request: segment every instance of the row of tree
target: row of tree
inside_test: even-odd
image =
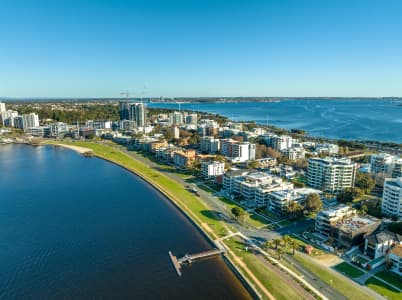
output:
[[[300,246],[300,244],[298,240],[290,238],[288,235],[285,235],[281,238],[276,238],[272,240],[266,242],[265,247],[268,249],[275,249],[278,255],[278,259],[281,259],[282,255],[286,253],[288,249],[292,249],[292,254],[295,255],[296,251]]]

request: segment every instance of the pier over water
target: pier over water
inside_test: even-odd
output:
[[[194,254],[187,254],[180,258],[177,258],[170,250],[168,253],[174,267],[179,277],[180,276],[182,275],[181,270],[181,265],[185,263],[191,264],[194,261],[200,259],[216,256],[221,254],[225,252],[224,250],[220,249],[211,249],[213,250],[209,250]]]

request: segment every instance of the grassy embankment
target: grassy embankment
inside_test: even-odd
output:
[[[388,299],[395,300],[400,300],[402,296],[401,297],[402,293],[394,289],[390,286],[377,279],[373,277],[370,277],[365,283],[367,286],[375,291],[379,294],[382,295]]]
[[[365,300],[374,299],[373,297],[360,288],[358,288],[349,280],[333,272],[326,267],[314,262],[300,254],[296,254],[295,257],[304,268],[315,274],[322,280],[330,285],[337,290],[347,298],[355,300]]]
[[[242,259],[244,263],[246,263],[249,268],[260,280],[264,285],[274,296],[277,300],[300,299],[304,298],[296,291],[289,287],[287,283],[283,281],[277,273],[270,270],[259,260],[255,258],[253,254],[245,250],[245,246],[243,242],[242,242],[237,239],[233,238],[225,242],[232,250],[236,255]]]
[[[364,273],[364,272],[360,270],[345,262],[342,263],[335,266],[334,265],[334,269],[343,274],[347,275],[348,277],[355,278],[362,276]]]

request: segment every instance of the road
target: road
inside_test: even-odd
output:
[[[304,279],[308,282],[314,287],[326,296],[328,299],[347,300],[347,298],[340,293],[325,282],[323,281],[319,278],[313,273],[307,270],[300,265],[298,261],[291,256],[289,255],[284,255],[284,259],[288,262],[292,264],[304,277]]]

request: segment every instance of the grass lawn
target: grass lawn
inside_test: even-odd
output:
[[[294,220],[283,220],[285,221],[281,221],[277,223],[278,225],[283,226],[287,226],[295,222]]]
[[[402,289],[402,277],[390,271],[382,271],[375,274],[375,275],[380,278],[401,289]]]
[[[245,251],[245,245],[240,241],[236,239],[232,239],[225,240],[225,244],[226,244],[246,263],[248,267],[254,275],[258,277],[261,282],[270,292],[277,300],[300,299],[305,299],[295,291],[288,286],[277,273],[269,269],[259,260],[252,254]]]
[[[279,219],[279,216],[275,214],[264,209],[264,210],[259,211],[259,213],[264,215],[271,219],[273,221],[275,221]]]
[[[300,254],[296,254],[294,257],[303,267],[313,273],[322,280],[327,283],[332,285],[335,289],[349,299],[358,300],[365,300],[374,299],[373,297],[347,279],[338,274],[331,272],[331,270],[326,267],[314,262]]]
[[[297,236],[292,234],[289,236],[293,239],[296,239],[299,243],[300,246],[305,247],[307,245],[312,245],[314,248],[312,253],[311,256],[319,256],[324,254],[326,253],[322,250],[317,248],[313,245],[309,243],[306,242]]]
[[[249,225],[253,227],[259,228],[266,225],[270,223],[269,221],[253,213],[252,213],[248,215],[250,216],[249,217],[246,222]],[[234,202],[224,197],[218,197],[218,199],[223,202],[224,202],[229,209],[230,210],[235,207],[241,207]]]
[[[401,298],[401,293],[395,290],[391,287],[380,281],[375,278],[372,277],[367,280],[365,284],[370,288],[387,298],[393,300],[400,300]]]
[[[345,262],[342,263],[335,266],[334,265],[334,269],[341,273],[350,277],[353,278],[359,277],[363,275],[364,273],[364,272]]]

